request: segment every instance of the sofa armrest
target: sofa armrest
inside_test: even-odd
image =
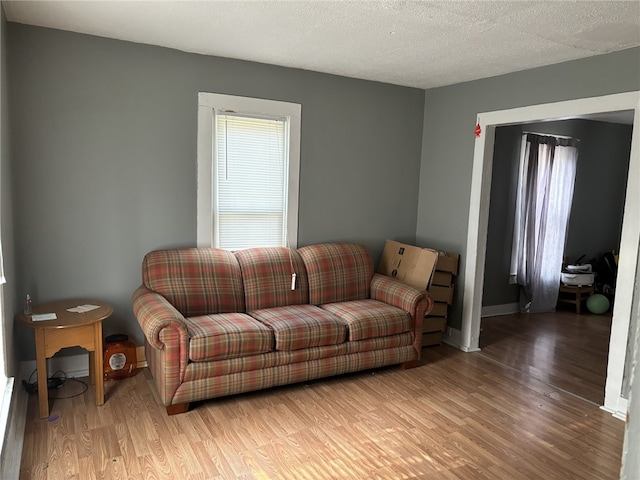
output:
[[[405,284],[396,279],[376,273],[371,280],[370,293],[371,298],[394,306],[403,310],[409,313],[413,320],[413,331],[415,336],[414,347],[420,356],[422,348],[422,325],[424,316],[432,311],[434,304],[433,300],[426,290],[421,291],[415,288]]]
[[[179,335],[180,341],[186,347],[188,344],[188,333],[183,315],[161,295],[148,289],[141,285],[134,293],[132,300],[134,313],[150,346],[162,350],[165,346],[162,339],[161,333],[163,329],[168,328],[175,329]]]
[[[189,336],[183,315],[161,295],[148,289],[141,285],[134,293],[132,300],[134,313],[144,333],[147,345],[152,351],[147,354],[147,361],[152,372],[159,393],[165,405],[170,405],[176,390],[183,381],[188,362]]]

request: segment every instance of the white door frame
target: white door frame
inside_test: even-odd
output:
[[[516,108],[508,110],[478,113],[477,122],[481,129],[480,135],[476,137],[474,150],[465,269],[464,291],[460,348],[465,351],[478,351],[489,209],[495,130],[497,126],[575,118],[582,115],[629,110],[635,110],[620,250],[620,257],[610,343],[604,409],[623,419],[626,414],[627,402],[621,395],[626,350],[638,260],[638,247],[640,242],[640,161],[640,90],[625,93]]]

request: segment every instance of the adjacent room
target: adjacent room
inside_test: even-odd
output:
[[[533,123],[501,127],[496,130],[484,284],[481,346],[483,354],[538,377],[600,406],[604,404],[604,397],[613,305],[615,301],[616,256],[619,251],[630,153],[633,121],[632,110],[557,122]],[[523,132],[579,139],[579,146],[569,214],[566,223],[566,238],[557,254],[563,257],[567,285],[561,282],[553,288],[551,302],[557,305],[557,312],[537,312],[533,318],[529,313],[521,314],[528,300],[523,289],[510,275],[511,269],[516,189]],[[591,312],[587,304],[588,297],[597,292],[607,298],[603,311]],[[579,264],[591,273],[578,277],[565,269],[570,264]]]
[[[639,346],[640,149],[640,2],[601,2],[364,2],[347,0],[280,2],[1,1],[0,19],[0,222],[1,258],[1,478],[269,478],[634,479],[640,477],[640,381],[633,381]],[[520,153],[528,135],[558,138],[556,146],[577,146],[572,200],[552,297],[572,265],[592,264],[597,273],[584,298],[535,310],[511,267]],[[429,266],[421,287],[396,274],[414,247]],[[586,301],[597,293],[607,297],[607,308],[595,313]],[[616,270],[608,276],[604,256],[615,258]],[[385,270],[391,244],[398,264]]]

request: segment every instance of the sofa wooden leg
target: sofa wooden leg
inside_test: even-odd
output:
[[[187,403],[183,403],[167,406],[166,409],[168,415],[174,415],[184,413],[188,411],[190,403],[186,402]]]
[[[419,365],[419,361],[418,360],[415,360],[411,361],[405,362],[401,364],[402,369],[409,369],[417,367]]]

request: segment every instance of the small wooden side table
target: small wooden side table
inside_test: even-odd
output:
[[[79,346],[89,351],[89,379],[91,384],[95,384],[96,405],[104,405],[102,321],[110,317],[113,313],[113,308],[103,302],[71,299],[33,306],[33,314],[55,314],[57,318],[53,320],[33,321],[32,315],[19,314],[15,317],[23,324],[35,330],[37,377],[40,418],[47,418],[49,414],[47,365],[46,360],[54,355],[63,348]],[[80,313],[72,312],[67,310],[82,305],[94,305],[99,308]]]
[[[561,284],[559,290],[559,295],[558,302],[568,303],[576,305],[576,313],[580,315],[582,302],[586,300],[590,295],[594,294],[594,286],[590,285],[578,286]]]

